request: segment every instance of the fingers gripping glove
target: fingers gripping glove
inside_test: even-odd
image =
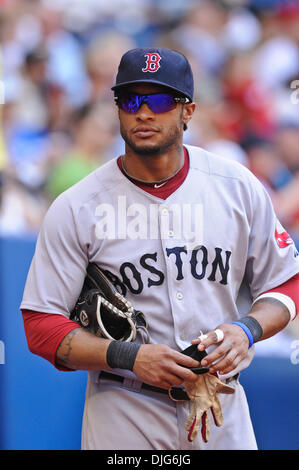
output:
[[[86,275],[81,293],[71,314],[70,319],[76,322],[94,334],[98,336],[118,341],[135,341],[138,332],[141,332],[142,342],[149,342],[149,337],[147,329],[147,323],[143,313],[134,309],[131,303],[121,294],[120,294],[112,283],[100,268],[95,263],[90,263],[87,268]]]
[[[186,391],[191,401],[191,410],[185,424],[185,428],[188,432],[188,440],[193,442],[198,432],[200,423],[202,423],[201,431],[204,442],[208,442],[210,435],[210,419],[208,411],[211,410],[216,426],[221,426],[223,422],[223,415],[219,399],[217,393],[231,394],[235,392],[234,388],[221,382],[218,377],[210,373],[199,374],[195,382],[184,381]]]
[[[191,345],[181,352],[191,357],[199,362],[199,367],[191,368],[194,373],[198,375],[196,382],[186,381],[184,383],[186,392],[191,402],[191,406],[190,413],[185,423],[185,427],[188,432],[188,440],[193,441],[197,435],[201,422],[202,424],[201,431],[202,437],[204,442],[208,442],[210,435],[210,419],[208,411],[211,410],[216,426],[221,426],[223,422],[223,416],[220,402],[218,398],[217,393],[231,394],[235,391],[233,387],[225,384],[218,379],[217,375],[209,373],[209,368],[201,366],[201,360],[207,355],[207,351],[199,351],[196,345]],[[170,397],[174,399],[170,391]]]

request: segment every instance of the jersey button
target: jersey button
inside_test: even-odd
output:
[[[173,230],[169,230],[168,235],[169,237],[173,237],[174,235],[174,231]]]
[[[168,209],[167,208],[163,208],[161,212],[163,216],[164,215],[167,215],[168,213]]]
[[[179,300],[183,299],[183,294],[180,292],[179,291],[176,295],[177,299]]]

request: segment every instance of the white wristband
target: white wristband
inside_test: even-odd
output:
[[[296,315],[296,307],[294,301],[288,296],[287,295],[276,292],[270,292],[261,295],[254,300],[253,304],[257,302],[259,300],[263,298],[274,298],[278,300],[285,305],[288,309],[290,313],[290,320],[294,319]]]

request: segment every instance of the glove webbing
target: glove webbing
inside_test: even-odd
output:
[[[132,320],[132,315],[134,314],[134,310],[131,303],[127,300],[119,293],[114,293],[119,299],[127,307],[127,311],[123,311],[118,308],[102,296],[97,292],[94,292],[98,297],[98,312],[100,309],[101,303],[112,312],[127,320],[130,324],[132,329],[132,337],[129,339],[135,340],[137,331],[142,330],[147,339],[141,334],[142,342],[145,343],[149,343],[150,341],[149,335],[147,330],[144,326],[140,325],[136,325]],[[101,320],[98,316],[98,323],[101,324]]]
[[[127,309],[127,311],[123,311],[118,308],[102,296],[99,293],[98,295],[101,300],[101,303],[106,307],[112,312],[124,318],[131,318],[134,311],[132,306],[130,302],[124,298],[121,294],[117,293],[115,293],[115,294],[124,304]]]

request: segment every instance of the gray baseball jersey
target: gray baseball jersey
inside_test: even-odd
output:
[[[292,242],[280,243],[279,234],[285,234],[274,212],[269,196],[260,182],[242,165],[211,154],[197,147],[186,146],[190,157],[190,168],[184,183],[165,200],[155,197],[136,186],[119,170],[116,159],[111,160],[58,197],[49,209],[40,231],[35,252],[26,282],[21,308],[69,316],[81,290],[88,262],[94,262],[109,273],[117,286],[136,308],[144,312],[148,320],[151,342],[166,344],[175,349],[182,350],[189,346],[192,339],[222,323],[236,320],[248,312],[252,301],[261,293],[283,283],[298,272],[298,254]],[[107,448],[95,417],[97,408],[99,420],[107,406],[100,403],[103,398],[97,372],[89,372],[89,387],[97,387],[98,404],[93,401],[92,419],[88,412],[90,406],[87,392],[83,434],[83,448]],[[250,364],[254,349],[250,347],[247,358],[230,376]],[[116,449],[120,439],[125,439],[124,448],[133,448],[125,441],[131,437],[117,434],[111,448]],[[190,448],[191,443],[176,442],[177,448]],[[238,401],[241,394],[237,393],[224,400]],[[135,378],[132,372],[120,370],[115,372]],[[129,392],[129,402],[134,402],[134,392]],[[155,441],[151,430],[147,442]],[[123,417],[123,406],[131,406],[122,402],[120,412]],[[114,406],[105,413],[116,413]],[[235,414],[236,427],[240,421]],[[194,446],[201,446],[196,439]],[[122,393],[125,403],[127,394]],[[155,399],[162,406],[163,401]]]

